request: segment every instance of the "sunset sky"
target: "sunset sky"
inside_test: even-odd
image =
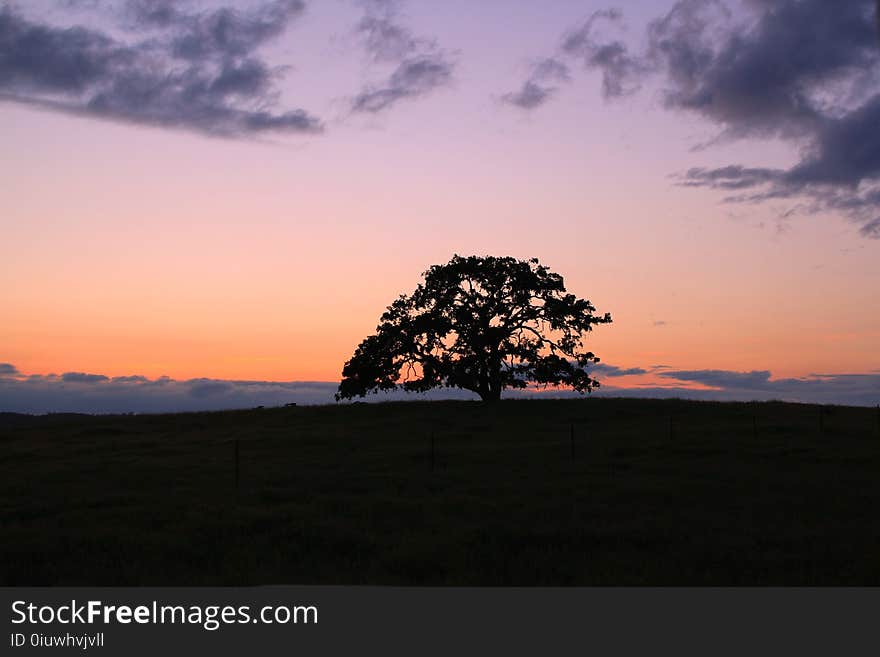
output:
[[[413,291],[425,269],[458,253],[537,257],[615,322],[595,329],[590,346],[609,366],[596,374],[608,392],[702,390],[721,398],[779,398],[880,404],[880,55],[873,0],[728,0],[581,0],[221,1],[0,0],[0,309],[0,410],[139,410],[213,407],[290,400],[328,401],[343,364],[397,294]]]

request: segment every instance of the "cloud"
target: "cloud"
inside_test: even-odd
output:
[[[0,375],[0,412],[49,413],[58,412],[105,413],[138,412],[145,413],[174,412],[279,406],[292,402],[303,404],[332,403],[337,384],[325,382],[277,382],[200,379],[177,380],[166,377],[154,379],[136,375],[110,378],[99,374],[67,373],[60,376],[50,375],[31,375],[26,377],[8,378]]]
[[[222,395],[233,391],[233,386],[230,382],[201,379],[203,380],[195,380],[188,382],[189,386],[189,394],[194,397],[200,399]]]
[[[14,377],[19,375],[20,373],[17,368],[13,365],[9,363],[0,363],[0,377]]]
[[[684,381],[693,382],[709,386],[725,389],[729,388],[740,389],[763,389],[768,386],[771,375],[770,371],[735,372],[720,370],[695,370],[691,371],[673,370],[668,370],[658,373],[658,376]]]
[[[612,397],[673,398],[726,401],[767,401],[776,400],[805,403],[873,406],[880,402],[880,372],[849,374],[813,374],[804,377],[774,379],[768,369],[741,372],[715,369],[693,370],[677,370],[661,365],[645,368],[624,369],[600,363],[592,369],[603,385],[594,395]],[[669,382],[665,385],[634,385],[620,386],[614,382],[616,376],[651,374]],[[577,397],[576,392],[551,390],[543,394],[561,397]],[[525,393],[534,396],[535,392]]]
[[[684,388],[654,388],[645,392],[651,396],[659,396],[664,389],[668,397],[673,392],[678,396],[685,398],[731,400],[777,400],[813,403],[870,406],[876,405],[880,399],[880,373],[850,374],[812,374],[806,377],[773,379],[770,371],[739,372],[720,370],[672,370],[658,373],[661,377],[688,383],[699,383],[709,388],[701,391]],[[614,389],[606,392],[613,394],[618,391]]]
[[[825,118],[807,139],[808,151],[798,164],[788,169],[747,168],[739,165],[713,169],[695,168],[688,171],[680,185],[740,192],[725,199],[729,202],[760,202],[765,200],[803,198],[808,202],[797,209],[804,213],[838,212],[861,224],[860,232],[865,237],[880,238],[880,139],[877,128],[880,123],[880,92],[866,104],[838,118]]]
[[[817,380],[798,380],[780,381],[773,387],[766,389],[696,389],[685,387],[646,387],[620,388],[607,385],[594,394],[601,397],[625,397],[667,399],[671,398],[713,401],[782,401],[798,403],[827,404],[871,407],[875,405],[880,397],[880,379],[866,375],[843,375],[834,378]]]
[[[223,7],[214,11],[191,15],[172,12],[168,23],[179,32],[171,41],[171,52],[177,57],[189,60],[202,60],[208,57],[234,58],[247,56],[258,47],[283,33],[292,21],[303,13],[305,6],[302,0],[277,0],[259,6],[247,12],[242,12],[231,7]]]
[[[389,108],[402,99],[418,97],[426,94],[448,83],[452,75],[452,65],[440,54],[430,54],[406,59],[400,63],[385,83],[378,86],[366,87],[352,99],[352,109],[356,112],[378,113]]]
[[[356,113],[376,114],[388,110],[402,100],[418,98],[446,86],[452,81],[455,65],[449,53],[439,49],[434,40],[417,37],[399,22],[397,3],[390,0],[372,0],[365,3],[365,14],[355,29],[371,62],[395,66],[382,82],[365,85],[351,100],[351,110]]]
[[[585,70],[599,70],[602,74],[602,91],[606,99],[616,98],[631,94],[639,88],[639,82],[645,71],[644,60],[632,55],[626,45],[618,40],[601,39],[597,34],[597,25],[604,23],[619,23],[622,17],[618,10],[607,9],[593,12],[584,22],[564,34],[560,46],[554,56],[541,59],[533,67],[529,76],[517,91],[506,93],[501,96],[502,102],[526,110],[531,110],[545,104],[558,91],[558,86],[551,83],[571,82],[570,67],[564,60],[577,61]]]
[[[620,367],[604,363],[598,363],[590,367],[590,373],[599,376],[616,377],[648,374],[648,371],[644,369],[636,367],[632,368],[620,368]]]
[[[604,21],[614,23],[621,21],[621,13],[616,10],[601,10],[593,13],[582,25],[568,33],[564,38],[561,49],[564,54],[579,59],[586,69],[598,69],[602,74],[602,85],[603,95],[607,98],[620,97],[632,93],[638,89],[638,81],[644,71],[645,66],[642,60],[630,54],[626,45],[619,40],[607,41],[596,40],[595,28],[598,22]]]
[[[695,168],[685,174],[682,185],[740,192],[724,199],[729,202],[758,202],[774,199],[802,199],[807,202],[794,207],[792,212],[837,212],[862,225],[860,232],[864,237],[877,237],[880,212],[880,65],[875,3],[871,0],[831,3],[820,0],[780,0],[774,3],[750,2],[757,15],[753,22],[742,25],[727,25],[718,18],[720,3],[710,0],[687,0],[677,3],[667,15],[650,24],[648,57],[664,77],[664,102],[668,108],[698,113],[721,128],[719,141],[749,137],[786,139],[798,147],[802,157],[791,169],[772,169],[735,165],[713,169]]]
[[[60,379],[65,383],[89,383],[87,384],[100,383],[109,381],[109,377],[98,374],[92,374],[76,372],[69,372],[63,374]]]
[[[555,58],[544,58],[532,64],[532,71],[519,90],[503,94],[500,98],[502,102],[526,110],[534,109],[544,104],[556,93],[558,86],[553,83],[567,82],[571,79],[569,68],[565,63]]]
[[[186,3],[129,2],[127,13],[137,34],[150,29],[159,29],[159,35],[141,41],[124,41],[105,33],[82,27],[58,27],[29,20],[6,5],[0,11],[0,96],[2,100],[71,114],[148,125],[189,130],[215,136],[240,137],[268,133],[313,133],[321,131],[321,122],[303,109],[275,111],[275,84],[284,69],[270,67],[253,53],[258,46],[281,34],[304,7],[299,0],[267,2],[245,13],[229,8],[195,14],[185,13],[180,7]]]
[[[876,239],[880,239],[880,217],[867,223],[860,228],[860,233],[865,237]]]
[[[67,373],[63,375],[22,375],[13,365],[5,364],[0,369],[0,412],[47,413],[59,412],[110,413],[132,412],[147,413],[201,411],[280,406],[289,403],[308,404],[331,404],[338,384],[333,382],[276,382],[206,379],[177,380],[166,377],[152,379],[137,375],[110,378],[99,374]],[[770,371],[673,370],[664,366],[627,368],[601,363],[591,368],[604,384],[594,395],[609,396],[719,400],[779,400],[815,403],[872,406],[880,402],[880,371],[861,374],[812,375],[800,378],[773,379]],[[474,393],[455,389],[440,389],[424,394],[391,393],[369,396],[366,401],[464,399],[476,400]],[[570,390],[527,390],[506,392],[504,398],[579,397]],[[669,385],[615,385],[614,378],[652,374],[669,381]]]
[[[355,31],[361,39],[368,56],[374,61],[380,62],[385,61],[398,62],[404,59],[409,55],[424,47],[434,47],[432,42],[415,37],[409,29],[397,22],[396,4],[391,2],[374,0],[365,4],[365,15],[357,25]]]
[[[186,16],[181,11],[180,6],[187,4],[187,0],[128,0],[125,4],[124,12],[127,18],[131,19],[136,27],[149,26],[166,27],[182,20]]]
[[[599,34],[622,19],[617,10],[599,10],[564,36],[557,58],[576,57],[586,67],[601,70],[604,97],[614,98],[633,93],[649,79],[658,80],[662,102],[667,109],[697,115],[719,128],[711,144],[749,138],[785,140],[795,148],[800,157],[793,167],[778,169],[738,164],[709,169],[697,166],[678,178],[681,185],[732,192],[724,200],[731,203],[753,203],[783,199],[792,202],[786,214],[838,213],[855,223],[864,237],[880,238],[880,87],[880,54],[876,0],[832,2],[825,0],[744,0],[733,8],[720,0],[677,0],[669,11],[648,23],[642,51],[634,54],[625,43]],[[530,78],[519,91],[505,95],[511,105],[530,110],[545,103],[552,94]]]
[[[871,79],[871,68],[878,63],[877,34],[873,19],[873,0],[853,0],[843,3],[831,3],[820,0],[781,0],[771,3],[747,3],[756,13],[754,19],[743,24],[731,23],[731,11],[718,0],[680,0],[668,14],[652,22],[648,30],[650,68],[662,73],[666,107],[696,111],[723,128],[725,137],[774,136],[789,138],[810,136],[837,110],[838,97],[850,96]]]
[[[148,383],[149,379],[141,375],[133,375],[129,376],[122,376],[114,377],[110,380],[114,383]]]

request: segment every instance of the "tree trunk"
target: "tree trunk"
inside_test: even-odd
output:
[[[488,389],[478,392],[480,396],[482,401],[487,403],[500,401],[501,393],[500,387],[498,390],[494,390]]]
[[[500,400],[502,388],[501,377],[501,359],[499,358],[497,345],[492,344],[487,361],[486,382],[484,386],[486,394],[481,396],[485,402],[496,402]]]

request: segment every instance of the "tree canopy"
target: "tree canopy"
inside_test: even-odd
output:
[[[400,295],[382,315],[376,333],[363,340],[345,364],[336,399],[349,399],[373,392],[401,389],[418,393],[442,386],[474,391],[485,401],[498,400],[505,388],[526,388],[529,384],[540,386],[566,386],[584,394],[600,385],[589,375],[588,366],[601,360],[584,347],[584,339],[596,324],[611,323],[610,314],[598,315],[592,303],[567,292],[562,277],[540,264],[536,258],[525,261],[507,257],[454,256],[447,264],[430,266],[412,295]]]

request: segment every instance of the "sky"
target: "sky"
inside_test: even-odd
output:
[[[329,402],[344,363],[390,302],[415,288],[426,268],[458,254],[533,256],[565,277],[567,288],[615,319],[592,333],[589,346],[608,365],[596,372],[606,394],[735,399],[784,399],[870,405],[880,403],[880,50],[874,0],[639,0],[470,1],[386,0],[33,0],[0,2],[0,411],[150,411]]]

